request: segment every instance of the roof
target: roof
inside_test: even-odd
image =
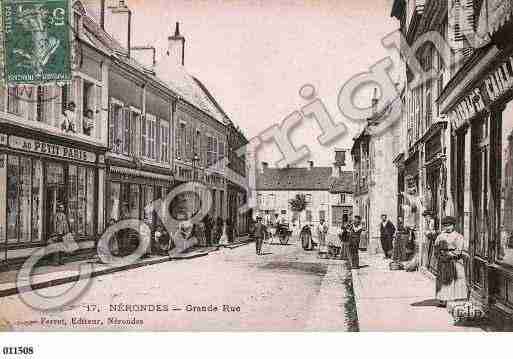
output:
[[[158,77],[164,80],[171,89],[175,91],[186,101],[209,115],[216,120],[223,124],[226,124],[226,120],[224,111],[220,111],[218,105],[213,102],[209,96],[212,96],[204,91],[204,85],[200,86],[197,80],[190,74],[186,70],[184,66],[175,63],[171,57],[164,55],[154,68]]]
[[[315,167],[311,168],[292,167],[288,168],[267,168],[262,171],[257,172],[256,177],[256,190],[309,190],[330,191],[334,193],[339,193],[343,192],[348,193],[353,193],[353,173],[350,171],[343,171],[340,178],[336,178],[332,176],[332,167]]]
[[[128,51],[122,45],[103,29],[100,26],[93,17],[87,14],[87,10],[83,10],[84,26],[84,34],[81,38],[81,40],[143,73],[161,85],[167,87],[185,101],[202,111],[214,119],[223,124],[227,124],[228,118],[224,111],[212,95],[202,83],[187,72],[184,66],[176,64],[171,57],[165,55],[160,60],[153,68],[145,66],[132,58],[127,58]]]

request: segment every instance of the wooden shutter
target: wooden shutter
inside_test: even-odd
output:
[[[147,121],[145,116],[141,115],[140,118],[141,138],[141,148],[140,155],[143,157],[147,157]]]
[[[174,152],[175,158],[181,158],[181,123],[177,121],[176,126],[175,133],[175,137]]]
[[[161,136],[160,119],[155,119],[155,154],[154,159],[158,161],[162,161],[161,154]]]
[[[115,104],[111,103],[109,104],[108,123],[108,128],[109,148],[112,150],[115,146],[114,142],[116,137],[117,130],[114,111],[115,111]]]
[[[207,160],[208,142],[207,144],[208,139],[206,135],[207,134],[201,134],[202,139],[201,143],[200,156],[203,166],[207,167]]]

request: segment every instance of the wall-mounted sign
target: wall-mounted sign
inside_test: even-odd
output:
[[[54,156],[76,160],[96,163],[96,155],[90,152],[78,149],[50,143],[42,142],[41,141],[14,136],[9,136],[9,146],[12,148],[30,152]]]

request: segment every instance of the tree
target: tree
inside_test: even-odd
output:
[[[304,194],[296,194],[296,196],[288,201],[291,209],[299,219],[299,227],[301,226],[300,221],[300,214],[304,211],[305,211],[308,204],[308,202],[306,199],[306,195]]]

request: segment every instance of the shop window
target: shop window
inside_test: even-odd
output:
[[[143,191],[142,193],[143,197],[142,201],[143,205],[143,220],[146,224],[151,225],[152,225],[153,221],[153,213],[154,213],[152,204],[154,200],[154,195],[153,186],[143,186]]]
[[[42,215],[43,217],[42,209],[43,187],[42,179],[43,180],[42,164],[41,160],[33,160],[33,170],[32,193],[32,241],[40,241],[42,238]]]
[[[489,199],[489,136],[489,132],[488,128],[489,120],[487,116],[481,121],[475,123],[472,128],[472,141],[473,145],[472,154],[472,164],[473,192],[474,236],[473,235],[475,253],[479,256],[486,257],[488,239],[490,226]]]
[[[41,174],[42,169],[40,160],[33,160],[27,157],[9,155],[7,167],[7,237],[8,243],[27,243],[39,241],[41,240],[41,196],[42,187],[40,182],[42,177]]]
[[[90,236],[94,234],[94,192],[94,169],[80,166],[70,165],[68,168],[67,205],[68,213],[68,219],[70,226],[70,230],[75,233],[82,236]]]
[[[500,201],[500,230],[499,247],[497,251],[497,256],[499,261],[504,262],[513,266],[513,102],[510,102],[507,106],[502,115],[502,135],[501,139],[502,145],[502,161]]]
[[[139,214],[140,212],[139,203],[140,199],[139,186],[135,184],[131,184],[129,188],[129,208],[130,218],[136,219],[140,218]]]
[[[109,219],[112,220],[116,221],[120,219],[120,210],[121,212],[120,205],[121,184],[116,182],[111,182],[110,185],[110,193],[109,202],[108,206],[110,213]]]

